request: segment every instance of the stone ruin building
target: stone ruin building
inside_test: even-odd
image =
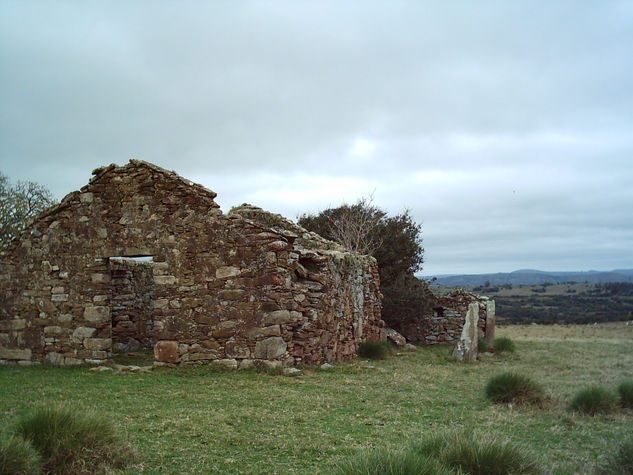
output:
[[[261,364],[291,366],[300,363],[315,364],[352,358],[361,342],[378,339],[384,334],[376,259],[353,253],[278,216],[244,204],[225,216],[214,200],[216,193],[151,164],[133,159],[125,166],[112,165],[95,170],[89,184],[65,197],[60,204],[44,212],[0,256],[0,361],[24,364],[42,361],[59,365],[106,362],[115,352],[153,347],[156,361],[168,364],[189,364],[214,361],[236,369]]]
[[[433,344],[456,343],[460,338],[468,311],[472,304],[476,304],[477,321],[476,323],[478,336],[490,341],[494,338],[495,320],[495,301],[484,296],[479,296],[462,290],[458,290],[446,296],[436,296],[431,293],[432,305],[432,311],[413,321],[403,322],[400,326],[394,328],[410,342],[418,344]]]
[[[42,213],[0,256],[0,363],[30,364],[41,361],[57,365],[102,364],[116,353],[152,347],[157,364],[190,364],[216,362],[232,368],[247,368],[254,365],[288,366],[338,361],[355,356],[359,343],[387,338],[391,334],[382,321],[378,269],[374,258],[354,253],[283,218],[246,204],[233,209],[225,216],[214,201],[216,193],[150,163],[132,160],[125,166],[112,165],[95,170],[89,184],[65,197],[60,204]],[[434,297],[433,313],[395,329],[409,341],[417,344],[458,343],[471,305],[476,304],[478,335],[494,336],[494,302],[461,291],[446,297]]]
[[[462,290],[457,290],[445,296],[436,296],[425,282],[425,293],[429,302],[430,310],[410,319],[404,320],[385,330],[386,339],[398,345],[403,345],[406,341],[420,345],[449,344],[456,345],[452,356],[461,361],[472,362],[477,359],[479,338],[484,338],[490,346],[493,342],[495,330],[495,301],[483,296],[476,295]]]

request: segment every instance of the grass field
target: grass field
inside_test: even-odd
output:
[[[33,407],[64,404],[77,410],[92,410],[107,416],[129,439],[139,453],[139,461],[128,473],[261,473],[296,474],[329,473],[333,465],[365,448],[399,448],[433,432],[457,428],[470,428],[493,433],[533,449],[540,457],[548,474],[591,473],[592,466],[633,430],[633,410],[620,410],[614,414],[592,417],[571,414],[565,409],[570,397],[580,388],[592,384],[604,384],[614,389],[624,377],[633,378],[633,325],[611,323],[592,326],[511,326],[497,328],[498,335],[515,339],[518,353],[507,357],[485,356],[476,364],[459,364],[449,359],[449,347],[425,347],[375,362],[356,360],[327,371],[312,370],[297,378],[253,372],[224,372],[205,367],[174,369],[159,368],[149,373],[117,374],[90,371],[86,368],[0,367],[0,420],[5,432],[15,421],[18,414]],[[484,400],[483,387],[491,375],[510,370],[521,372],[540,382],[551,399],[544,408],[496,406]]]

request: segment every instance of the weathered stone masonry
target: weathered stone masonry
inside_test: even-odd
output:
[[[494,337],[495,317],[495,301],[483,296],[479,296],[463,291],[456,291],[449,295],[441,297],[432,296],[433,300],[432,312],[427,315],[422,315],[414,321],[403,322],[401,326],[394,328],[410,342],[418,344],[431,344],[456,343],[460,338],[469,306],[473,303],[477,303],[478,315],[478,335],[491,342]]]
[[[375,259],[352,253],[276,215],[245,205],[225,216],[214,201],[215,193],[149,163],[133,160],[122,168],[113,165],[95,170],[90,183],[39,217],[0,257],[0,361],[26,364],[39,360],[59,364],[101,363],[111,357],[113,351],[153,346],[157,361],[180,364],[215,361],[231,367],[246,367],[263,362],[274,364],[320,363],[353,357],[359,342],[378,339],[381,333],[379,281]]]

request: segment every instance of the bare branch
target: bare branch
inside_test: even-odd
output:
[[[26,226],[29,220],[39,215],[42,211],[56,203],[52,194],[45,186],[29,181],[18,181],[16,185],[12,186],[6,176],[0,173],[0,248],[4,247],[16,237]]]
[[[353,205],[345,205],[339,208],[338,213],[329,217],[329,230],[334,239],[347,248],[363,254],[371,255],[375,250],[381,246],[382,240],[379,233],[375,232],[385,216],[384,213],[373,205],[374,196],[373,192],[367,196],[360,199]]]

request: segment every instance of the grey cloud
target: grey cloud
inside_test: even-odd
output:
[[[291,217],[354,199],[375,189],[376,203],[394,213],[408,206],[424,227],[428,272],[509,270],[557,262],[568,269],[609,268],[619,255],[619,267],[633,266],[633,252],[626,246],[632,227],[633,77],[629,51],[633,38],[633,7],[630,2],[362,2],[184,2],[87,3],[83,2],[6,2],[0,6],[0,63],[6,74],[0,75],[0,169],[11,177],[45,182],[59,197],[87,183],[92,168],[133,157],[151,161],[202,183],[218,192],[223,209],[247,200]],[[371,146],[354,151],[360,140]]]

